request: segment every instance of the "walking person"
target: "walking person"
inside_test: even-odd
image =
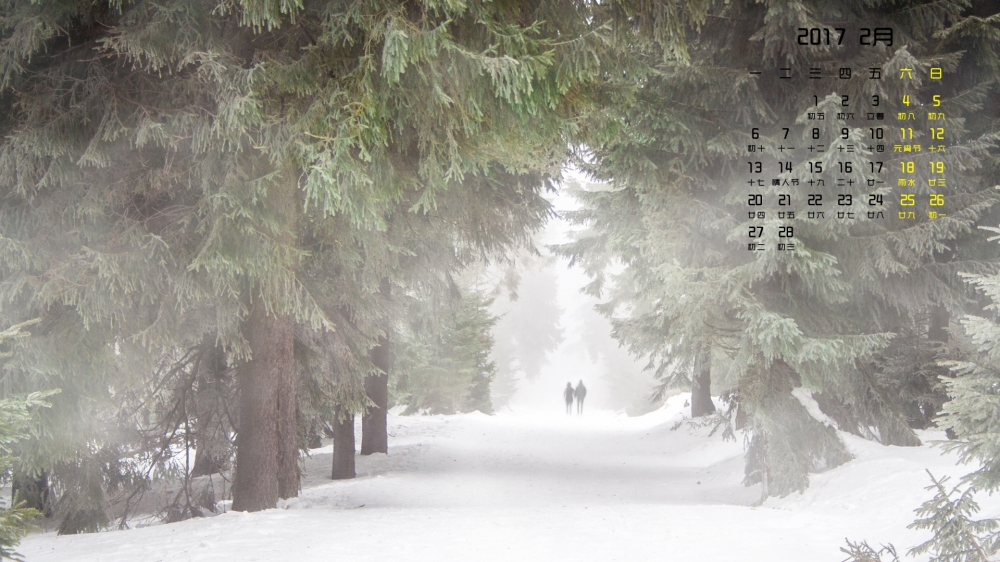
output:
[[[565,388],[564,392],[564,396],[566,404],[566,412],[569,416],[572,412],[572,408],[575,392],[571,382],[567,382],[566,390]]]
[[[581,379],[574,391],[574,393],[577,403],[577,414],[582,415],[583,404],[586,396],[587,390]]]

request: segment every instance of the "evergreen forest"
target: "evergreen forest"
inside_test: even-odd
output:
[[[18,541],[40,527],[65,536],[135,527],[155,490],[174,486],[155,517],[167,523],[212,516],[219,508],[253,513],[289,505],[303,492],[308,452],[332,443],[323,479],[352,480],[378,454],[391,454],[394,418],[499,413],[522,385],[543,377],[546,360],[576,329],[558,321],[556,281],[526,274],[529,264],[568,265],[587,277],[581,293],[610,327],[610,337],[655,381],[638,397],[653,410],[683,391],[685,423],[740,444],[742,481],[756,506],[805,493],[815,478],[855,460],[860,442],[909,450],[931,446],[964,462],[959,481],[931,473],[926,504],[897,506],[917,516],[911,527],[934,534],[909,552],[939,560],[990,562],[1000,550],[1000,519],[974,519],[977,498],[1000,491],[1000,4],[986,0],[0,0],[0,464],[7,499],[0,511],[0,558],[18,558]],[[857,535],[842,550],[853,561],[899,560],[894,546],[876,548]],[[944,214],[905,216],[905,190],[920,203],[946,193]],[[770,203],[794,192],[789,218],[774,205],[755,215],[754,192]],[[572,227],[566,239],[551,243],[540,235],[557,219]],[[924,151],[892,151],[909,126]],[[500,303],[524,302],[520,312],[498,313]],[[867,43],[861,30],[892,30]],[[747,231],[760,242],[761,251],[748,251]],[[787,68],[803,75],[792,81],[774,70]],[[818,43],[800,30],[826,30]]]

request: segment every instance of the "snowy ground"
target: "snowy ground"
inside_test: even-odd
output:
[[[707,436],[707,429],[685,426],[672,430],[682,415],[684,395],[673,397],[662,410],[634,419],[605,412],[589,412],[583,417],[523,412],[413,417],[390,416],[390,454],[359,458],[356,481],[329,481],[330,447],[312,452],[302,495],[277,509],[256,513],[227,513],[211,518],[99,534],[57,537],[52,533],[37,533],[26,538],[18,548],[28,562],[245,561],[369,560],[446,561],[624,561],[663,560],[704,561],[841,561],[844,538],[867,539],[872,544],[893,542],[901,552],[922,541],[925,535],[905,528],[913,518],[912,510],[928,497],[926,467],[938,475],[959,475],[969,471],[932,447],[910,448],[885,447],[845,436],[856,460],[814,477],[808,491],[753,507],[760,487],[742,487],[742,444]],[[981,496],[982,516],[1000,516],[1000,498]],[[944,436],[925,432],[925,441]]]

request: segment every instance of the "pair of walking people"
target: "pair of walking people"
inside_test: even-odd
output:
[[[581,379],[575,389],[574,388],[571,382],[567,382],[567,385],[564,391],[564,396],[566,404],[566,413],[571,415],[574,397],[577,403],[577,413],[582,415],[583,403],[586,396],[587,390]]]

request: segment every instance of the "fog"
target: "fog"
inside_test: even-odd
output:
[[[569,266],[568,260],[554,256],[547,250],[547,246],[569,241],[574,229],[560,214],[577,208],[579,203],[564,189],[551,199],[559,216],[551,220],[536,239],[542,257],[528,256],[518,262],[517,271],[520,278],[514,299],[503,293],[494,302],[493,313],[500,317],[494,329],[496,341],[493,358],[499,369],[493,401],[497,408],[561,411],[564,407],[562,392],[567,382],[583,381],[588,390],[586,408],[623,411],[631,415],[646,413],[657,407],[650,400],[655,380],[650,373],[643,370],[645,363],[634,358],[611,337],[611,323],[594,309],[599,300],[580,291],[589,281],[581,268]],[[514,389],[513,395],[507,398],[511,383]]]

